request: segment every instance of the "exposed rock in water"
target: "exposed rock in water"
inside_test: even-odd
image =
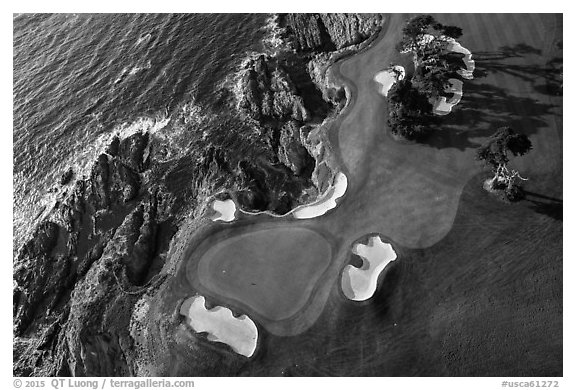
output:
[[[118,153],[113,155],[101,154],[98,158],[97,163],[93,166],[90,179],[89,199],[96,209],[104,209],[119,203],[125,203],[131,201],[137,196],[140,186],[140,180],[139,175],[144,169],[143,153],[148,141],[148,134],[137,133],[122,141],[119,145]]]
[[[116,135],[114,137],[111,142],[106,149],[106,153],[110,154],[112,156],[117,156],[119,152],[120,144],[120,138]]]
[[[146,132],[142,133],[140,132],[132,135],[124,139],[119,143],[118,150],[118,158],[124,165],[139,173],[143,171],[147,168],[147,163],[145,154],[145,150],[149,141],[149,134]]]

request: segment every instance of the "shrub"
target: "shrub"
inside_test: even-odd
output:
[[[390,109],[388,123],[392,133],[407,139],[414,140],[423,138],[428,132],[429,127],[427,126],[431,121],[430,115],[431,107],[427,97],[419,92],[408,79],[397,82],[388,93],[388,100]]]

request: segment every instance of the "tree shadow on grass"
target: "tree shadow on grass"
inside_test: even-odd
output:
[[[537,212],[537,213],[545,215],[558,221],[563,221],[563,201],[560,199],[554,198],[539,194],[528,191],[525,191],[525,200],[531,203],[530,208]]]
[[[522,57],[528,55],[541,55],[542,51],[529,45],[521,43],[513,46],[503,46],[498,49],[494,51],[474,52],[473,57],[476,61],[489,60],[500,60],[510,58],[515,58]]]
[[[506,125],[511,127],[528,136],[537,133],[540,128],[548,126],[546,122],[541,117],[552,114],[552,110],[556,105],[543,103],[533,98],[513,95],[503,88],[489,84],[480,84],[472,82],[464,85],[464,96],[461,101],[448,116],[442,117],[438,125],[432,125],[433,132],[425,142],[430,146],[441,149],[446,148],[455,148],[461,150],[465,150],[469,148],[476,148],[482,144],[486,138],[493,134],[497,128]]]
[[[490,136],[498,127],[508,125],[529,136],[536,133],[538,129],[546,126],[546,122],[540,118],[545,115],[553,114],[554,105],[544,103],[529,97],[512,95],[509,90],[490,84],[477,81],[493,73],[505,73],[532,84],[535,92],[557,96],[561,90],[562,57],[552,58],[545,66],[530,64],[526,65],[507,63],[507,60],[527,56],[541,56],[543,51],[526,44],[519,44],[514,46],[504,46],[493,52],[479,52],[472,54],[476,64],[474,75],[475,81],[464,83],[464,95],[461,101],[448,116],[440,117],[437,123],[429,124],[433,131],[425,141],[428,145],[438,148],[455,148],[463,151],[470,148],[476,148],[484,142],[484,138]]]
[[[546,62],[544,65],[511,63],[506,60],[522,58],[527,55],[541,55],[542,51],[525,44],[519,44],[512,47],[505,46],[496,51],[490,52],[480,52],[474,53],[474,57],[476,66],[474,73],[475,78],[482,78],[487,76],[492,73],[504,73],[519,78],[524,81],[532,84],[534,89],[539,93],[557,96],[561,94],[563,63],[563,59],[560,52],[557,56]]]

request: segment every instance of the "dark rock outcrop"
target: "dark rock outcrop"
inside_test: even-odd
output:
[[[247,115],[257,120],[284,120],[291,119],[304,122],[310,120],[310,115],[289,76],[277,60],[262,54],[247,61],[244,75],[241,82],[241,88],[244,92],[238,104]]]
[[[294,176],[303,178],[309,186],[301,191],[316,192],[325,185],[316,181],[320,178],[330,181],[333,174],[333,162],[325,164],[315,157],[326,155],[315,153],[307,146],[312,143],[301,137],[303,126],[320,126],[328,118],[341,110],[345,103],[345,91],[327,78],[326,72],[330,65],[343,56],[350,55],[367,45],[380,29],[383,21],[380,14],[286,14],[280,16],[279,21],[285,32],[285,39],[291,42],[295,51],[290,50],[277,52],[273,55],[255,55],[245,62],[238,82],[236,98],[238,109],[258,127],[262,138],[267,139],[275,153],[278,162],[289,169]],[[249,184],[249,191],[240,191],[239,202],[247,201],[248,208],[272,207],[274,202],[267,201],[262,188],[256,188],[260,180]],[[259,169],[252,164],[247,164],[248,172],[255,173],[251,177],[258,177]],[[289,205],[293,202],[281,201],[279,205]],[[315,167],[319,170],[322,164],[322,173],[315,172]]]
[[[49,292],[57,290],[56,280],[67,267],[66,260],[61,258],[55,258],[51,255],[52,251],[57,244],[60,227],[55,222],[45,221],[38,227],[31,240],[26,243],[21,250],[16,261],[13,277],[16,287],[13,294],[14,314],[14,330],[17,335],[25,330],[32,320],[38,306]]]
[[[58,201],[49,216],[39,226],[19,252],[14,265],[14,279],[15,285],[13,297],[15,346],[14,372],[23,375],[100,375],[104,372],[119,373],[117,366],[126,365],[122,350],[113,359],[109,356],[114,347],[115,333],[110,326],[97,337],[81,336],[71,341],[70,327],[80,329],[78,333],[92,335],[88,323],[76,323],[68,317],[71,307],[75,308],[72,313],[79,316],[95,316],[94,307],[75,299],[90,270],[99,265],[106,254],[113,259],[114,271],[119,271],[127,287],[140,285],[147,280],[149,263],[157,254],[155,249],[156,205],[155,195],[149,195],[139,207],[135,201],[138,197],[142,186],[141,173],[147,168],[146,151],[149,140],[147,134],[137,133],[121,141],[116,137],[107,149],[110,154],[101,154],[95,162],[89,178],[78,180],[70,191],[64,193],[64,198]],[[81,355],[88,360],[97,355],[84,355],[91,348],[99,357],[79,367],[70,364],[68,351],[82,350]],[[91,288],[109,292],[115,291],[102,282],[107,279],[114,279],[107,270]],[[138,224],[122,223],[130,209],[140,214],[142,222]],[[105,315],[110,308],[110,304],[97,298],[98,315]],[[114,250],[129,244],[122,261],[118,261]],[[19,342],[18,336],[24,336],[28,342]],[[123,313],[129,319],[129,305]],[[119,225],[125,228],[115,235]],[[122,369],[122,374],[128,374],[128,369]],[[127,322],[121,325],[127,330]]]
[[[60,178],[60,185],[66,185],[70,182],[74,175],[74,172],[72,168],[70,168],[62,174]]]
[[[116,232],[121,236],[126,238],[126,255],[121,258],[125,266],[125,270],[127,278],[132,285],[142,285],[147,277],[151,262],[156,253],[156,239],[158,229],[156,219],[156,203],[155,196],[151,195],[149,201],[138,206],[131,214],[127,216],[122,227]]]
[[[146,153],[146,148],[149,142],[149,133],[145,132],[138,132],[124,139],[119,143],[118,150],[118,159],[126,166],[139,173],[143,171],[147,168]]]
[[[301,128],[296,121],[290,121],[281,128],[280,135],[278,156],[281,162],[292,170],[295,175],[309,177],[314,167],[314,159],[303,145],[301,138]]]
[[[305,52],[314,51],[332,51],[341,49],[345,47],[359,43],[371,36],[374,32],[382,23],[382,16],[378,14],[312,14],[290,14],[282,15],[281,20],[281,25],[287,29],[288,35],[292,40],[296,50]]]
[[[100,155],[91,172],[89,192],[89,200],[95,209],[103,209],[128,202],[134,199],[138,194],[140,187],[140,182],[139,173],[143,172],[145,164],[144,157],[144,151],[148,142],[148,137],[147,133],[136,133],[119,143],[117,153],[111,154],[104,153]],[[115,152],[114,142],[118,138],[115,138],[108,149],[110,151]]]

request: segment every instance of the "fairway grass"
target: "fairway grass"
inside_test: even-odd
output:
[[[352,252],[361,257],[363,263],[360,268],[348,264],[344,269],[342,274],[341,285],[343,293],[348,299],[356,301],[364,301],[372,297],[376,291],[378,278],[381,273],[388,264],[396,259],[397,255],[391,245],[383,242],[379,236],[371,236],[367,245],[359,243],[353,246]]]
[[[249,357],[253,355],[256,349],[258,337],[258,331],[256,326],[252,320],[247,316],[234,317],[230,309],[219,306],[212,309],[207,309],[205,305],[205,297],[197,295],[186,299],[182,304],[180,310],[180,314],[186,316],[188,324],[198,333],[204,332],[208,333],[208,340],[227,344],[237,353]]]

